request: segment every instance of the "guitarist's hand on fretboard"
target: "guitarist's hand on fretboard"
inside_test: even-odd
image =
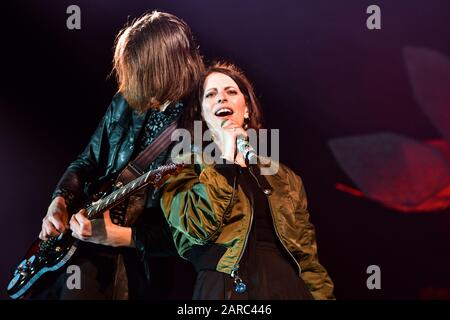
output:
[[[90,242],[103,245],[116,247],[120,246],[124,246],[128,247],[132,246],[132,241],[131,228],[118,226],[111,221],[109,209],[103,213],[103,219],[97,219],[89,220],[86,215],[86,210],[83,209],[71,217],[70,224],[70,228],[72,232],[72,236],[82,241]]]

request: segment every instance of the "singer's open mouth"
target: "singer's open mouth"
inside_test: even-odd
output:
[[[215,115],[219,117],[223,117],[231,115],[234,113],[232,109],[224,107],[225,108],[221,108],[215,112]]]

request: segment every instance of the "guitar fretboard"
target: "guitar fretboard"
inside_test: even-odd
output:
[[[173,164],[168,165],[159,167],[158,169],[150,171],[135,179],[119,189],[114,191],[108,195],[93,203],[86,209],[88,218],[91,219],[99,218],[101,213],[113,207],[118,204],[126,198],[149,184],[155,184],[159,182],[164,176],[174,173],[181,165]]]

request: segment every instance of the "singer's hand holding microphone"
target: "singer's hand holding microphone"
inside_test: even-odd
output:
[[[241,165],[244,165],[246,160],[256,164],[256,153],[248,142],[248,136],[246,130],[245,130],[231,119],[222,120],[221,128],[213,132],[214,140],[222,152],[222,158],[223,158],[230,162],[235,162]]]

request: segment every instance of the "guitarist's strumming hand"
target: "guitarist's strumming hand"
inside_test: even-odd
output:
[[[86,216],[86,212],[84,209],[73,215],[70,220],[70,228],[72,231],[72,236],[80,240],[108,246],[119,247],[117,246],[133,247],[134,245],[133,240],[132,242],[131,228],[126,227],[122,227],[112,223],[110,216],[109,210],[104,212],[104,219],[99,219],[89,220]]]
[[[51,203],[48,209],[47,213],[42,222],[42,228],[39,237],[42,240],[47,240],[51,236],[57,236],[69,228],[68,221],[68,215],[65,199],[62,197],[55,197]]]

